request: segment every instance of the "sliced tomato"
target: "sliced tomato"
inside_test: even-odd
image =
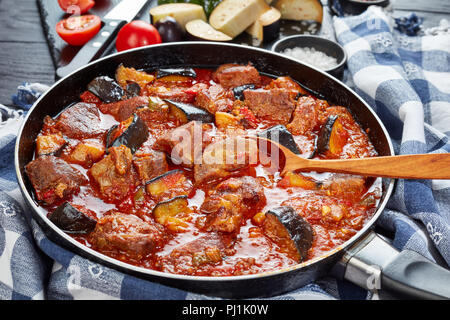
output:
[[[86,15],[82,16],[74,16],[63,20],[57,23],[56,27],[56,31],[61,38],[65,41],[71,45],[78,46],[84,45],[87,42],[94,36],[98,33],[101,27],[101,20],[98,16],[94,15]]]
[[[95,1],[91,0],[58,0],[58,3],[63,11],[73,14],[83,14],[87,12],[89,10],[95,5]],[[75,6],[79,7],[79,12],[77,12],[77,8]]]
[[[116,42],[116,48],[118,52],[125,50],[133,48],[140,47],[148,45],[160,43],[162,42],[160,34],[154,26],[147,22],[139,20],[135,20],[128,23],[122,27],[118,34]]]

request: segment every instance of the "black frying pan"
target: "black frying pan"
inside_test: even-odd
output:
[[[369,129],[368,134],[378,153],[382,156],[394,155],[393,149],[387,132],[380,120],[365,102],[346,86],[328,74],[284,56],[264,50],[232,44],[226,44],[202,42],[185,42],[150,46],[112,55],[89,64],[59,81],[35,103],[28,113],[25,121],[19,132],[15,152],[15,164],[18,181],[25,199],[31,208],[33,216],[50,239],[82,256],[135,276],[190,291],[229,298],[237,298],[275,295],[295,289],[331,272],[338,277],[345,278],[367,289],[374,290],[381,288],[396,291],[411,297],[424,298],[450,298],[450,272],[430,262],[421,256],[411,251],[398,252],[372,231],[375,222],[384,208],[393,188],[394,180],[383,179],[383,192],[377,211],[365,227],[347,242],[323,256],[307,261],[296,266],[263,274],[227,277],[201,277],[169,274],[133,266],[108,257],[84,246],[57,228],[46,216],[45,211],[41,209],[32,196],[33,191],[24,171],[24,166],[32,160],[35,147],[35,140],[43,124],[43,120],[46,115],[55,116],[66,106],[78,100],[90,80],[100,75],[114,76],[115,70],[120,63],[140,69],[151,69],[180,66],[213,67],[232,62],[245,64],[251,62],[261,72],[276,76],[288,75],[308,88],[318,96],[336,104],[347,106],[364,129]]]

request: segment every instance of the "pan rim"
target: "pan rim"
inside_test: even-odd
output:
[[[112,54],[94,61],[86,65],[81,67],[55,82],[48,91],[41,95],[38,99],[28,111],[18,131],[15,145],[14,162],[17,180],[21,191],[26,201],[39,216],[41,220],[59,236],[88,255],[108,263],[107,268],[111,265],[115,265],[121,269],[129,270],[139,274],[159,277],[176,280],[207,282],[214,281],[224,282],[250,280],[252,279],[270,277],[301,269],[314,264],[318,264],[323,261],[349,247],[362,238],[365,234],[371,230],[384,209],[392,193],[395,181],[395,179],[391,179],[386,187],[385,197],[380,202],[374,214],[360,230],[348,240],[342,244],[318,257],[311,259],[296,265],[272,271],[248,275],[230,276],[197,276],[174,274],[136,266],[121,261],[107,256],[84,245],[65,233],[50,221],[33,199],[27,189],[20,169],[19,152],[20,143],[24,128],[27,123],[32,112],[46,96],[50,92],[62,82],[84,69],[105,60],[111,59],[118,56],[125,55],[131,52],[145,51],[160,47],[180,46],[201,46],[205,45],[209,46],[232,47],[278,56],[280,58],[290,60],[295,64],[305,66],[315,71],[336,82],[360,101],[376,120],[386,138],[391,156],[395,154],[391,138],[384,125],[378,116],[372,109],[357,93],[335,77],[307,63],[304,63],[276,52],[248,46],[230,43],[218,43],[202,41],[192,41],[190,42],[178,42],[166,43],[132,49]],[[65,248],[73,253],[72,249]]]

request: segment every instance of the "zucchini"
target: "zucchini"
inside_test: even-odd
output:
[[[210,16],[209,22],[213,28],[226,34],[232,38],[234,38],[248,28],[251,24],[255,22],[262,13],[266,10],[268,6],[264,0],[249,0],[245,1],[239,0],[223,0],[212,12]]]
[[[111,78],[107,76],[101,76],[93,79],[87,86],[88,90],[99,98],[105,103],[110,103],[120,101],[125,96],[125,92],[121,86],[115,81]]]
[[[174,169],[176,170],[169,171],[148,181],[145,185],[146,191],[154,200],[160,201],[165,198],[170,198],[176,196],[184,195],[188,195],[192,189],[192,185],[191,181],[187,179],[182,171],[178,169]]]
[[[306,259],[308,254],[308,250],[311,248],[313,240],[313,230],[310,224],[297,213],[292,207],[286,206],[282,206],[271,209],[267,212],[262,227],[265,234],[280,247],[281,251],[285,252],[290,257],[298,262],[300,262]]]
[[[317,22],[322,23],[323,13],[323,8],[320,0],[278,0],[275,4],[275,8],[281,12],[281,19],[300,21],[298,20],[312,20]]]
[[[187,196],[178,196],[166,201],[160,202],[154,207],[152,213],[156,221],[157,222],[163,225],[173,232],[184,232],[188,226],[186,222],[190,221],[192,217],[189,215],[192,211],[188,206],[188,201]]]
[[[151,9],[150,10],[150,15],[151,23],[154,24],[158,21],[168,16],[173,17],[180,25],[184,30],[187,23],[190,21],[198,19],[206,21],[206,15],[204,10],[202,6],[196,4],[186,3],[170,3],[157,6]]]
[[[338,156],[342,151],[347,141],[348,136],[346,131],[339,119],[339,117],[335,115],[329,116],[327,120],[323,126],[322,126],[317,139],[317,154],[322,154],[327,152],[334,156]]]
[[[108,150],[111,147],[117,147],[121,145],[125,145],[130,149],[133,154],[137,151],[148,138],[149,134],[148,128],[144,121],[138,116],[134,113],[133,116],[117,125],[116,125],[109,129],[106,139],[106,146]]]
[[[279,37],[281,15],[280,11],[273,7],[271,7],[260,15],[258,19],[249,27],[245,31],[261,42],[270,42]]]
[[[258,132],[258,137],[266,138],[282,145],[287,148],[291,151],[296,154],[301,154],[300,150],[297,145],[291,133],[287,129],[284,125],[276,125],[269,128],[259,133]]]
[[[166,99],[163,100],[168,104],[170,109],[170,113],[174,116],[181,121],[182,124],[185,124],[191,121],[197,121],[205,123],[209,123],[214,122],[214,115],[203,109],[197,107],[191,104],[184,103]]]
[[[68,202],[65,202],[54,210],[49,217],[50,221],[52,222],[62,230],[67,233],[74,234],[88,234],[93,231],[97,223],[97,221],[74,207]]]
[[[224,33],[215,29],[209,24],[202,20],[198,19],[190,21],[186,25],[186,30],[191,40],[204,40],[211,41],[224,42],[232,40],[232,38]]]

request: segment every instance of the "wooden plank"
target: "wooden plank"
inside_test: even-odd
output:
[[[32,42],[44,42],[45,40],[44,34],[40,25],[40,18],[35,1],[25,0],[0,0],[0,41]]]
[[[17,91],[17,86],[24,82],[39,82],[45,84],[50,84],[54,83],[54,67],[48,49],[46,42],[17,43],[13,42],[1,42],[2,49],[0,52],[0,103],[7,105],[11,105],[11,95]]]
[[[417,11],[432,12],[445,14],[443,13],[450,13],[450,0],[426,0],[428,1],[422,0],[392,0],[394,3],[394,9],[397,10]]]

